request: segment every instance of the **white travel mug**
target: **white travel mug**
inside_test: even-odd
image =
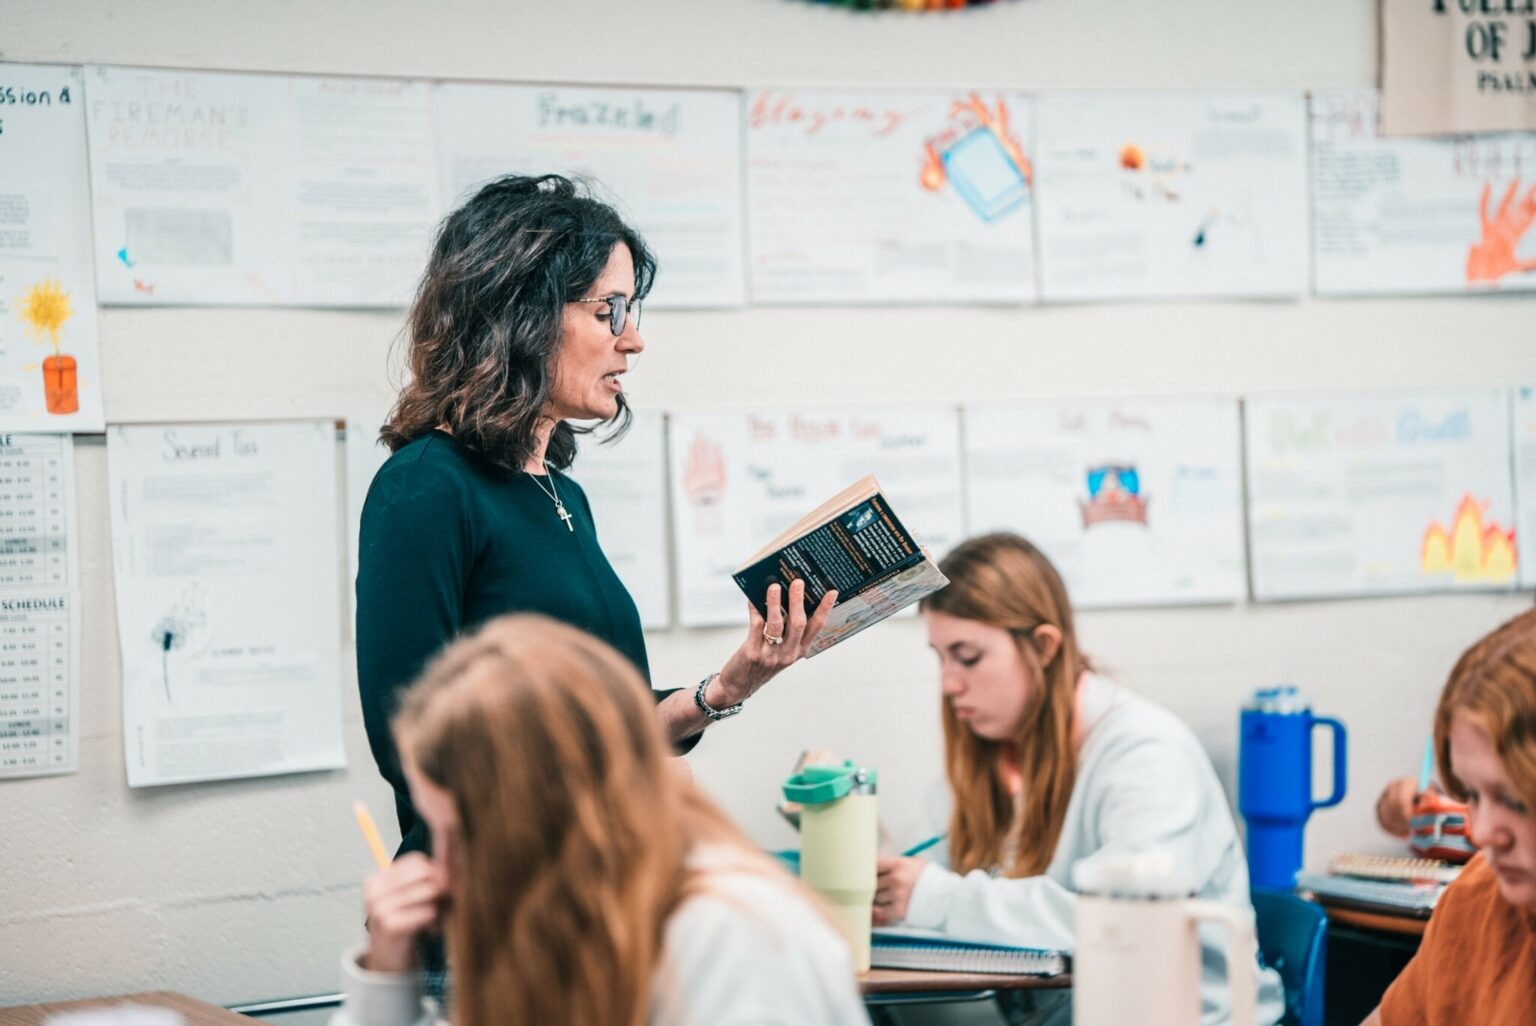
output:
[[[1214,922],[1224,926],[1232,1026],[1254,1026],[1257,998],[1255,929],[1252,914],[1218,903],[1193,899],[1186,888],[1181,888],[1172,858],[1161,851],[1086,859],[1073,867],[1073,881],[1079,892],[1076,904],[1076,937],[1073,965],[1073,1026],[1191,1026],[1201,1021],[1199,925]]]

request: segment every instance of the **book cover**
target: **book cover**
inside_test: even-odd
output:
[[[838,598],[828,621],[808,651],[814,656],[948,583],[933,560],[900,521],[873,477],[867,475],[787,530],[735,572],[733,578],[762,616],[767,614],[765,599],[768,587],[776,582],[786,589],[795,580],[805,581],[804,609],[809,617],[828,590],[837,590]]]

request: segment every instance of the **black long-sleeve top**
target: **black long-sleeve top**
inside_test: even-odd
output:
[[[648,660],[638,609],[601,549],[587,497],[573,479],[556,472],[536,481],[527,473],[506,471],[476,455],[446,433],[434,431],[405,445],[391,456],[373,480],[362,511],[356,591],[357,665],[363,715],[370,746],[382,774],[393,785],[402,838],[401,852],[427,849],[426,828],[411,803],[388,724],[401,694],[441,648],[460,634],[506,612],[538,612],[577,627],[613,645],[649,680]],[[571,516],[570,530],[541,486],[555,490]]]

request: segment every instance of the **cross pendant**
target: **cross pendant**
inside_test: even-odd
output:
[[[563,504],[557,502],[556,507],[557,514],[565,523],[569,531],[573,532],[572,517]]]

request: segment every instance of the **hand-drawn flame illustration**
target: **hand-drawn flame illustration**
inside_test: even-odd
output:
[[[1517,555],[1514,531],[1492,522],[1484,522],[1484,504],[1467,494],[1461,501],[1449,529],[1434,520],[1425,531],[1421,547],[1420,567],[1424,573],[1451,574],[1458,583],[1503,583],[1512,579],[1516,569]]]
[[[1032,165],[1011,125],[1011,114],[1006,100],[998,96],[995,112],[976,92],[952,104],[943,127],[924,141],[919,182],[925,190],[937,192],[947,184],[953,184],[961,197],[985,220],[995,220],[1024,201],[1033,180]],[[967,158],[975,158],[985,184],[981,186],[955,167],[957,156],[964,164]]]

